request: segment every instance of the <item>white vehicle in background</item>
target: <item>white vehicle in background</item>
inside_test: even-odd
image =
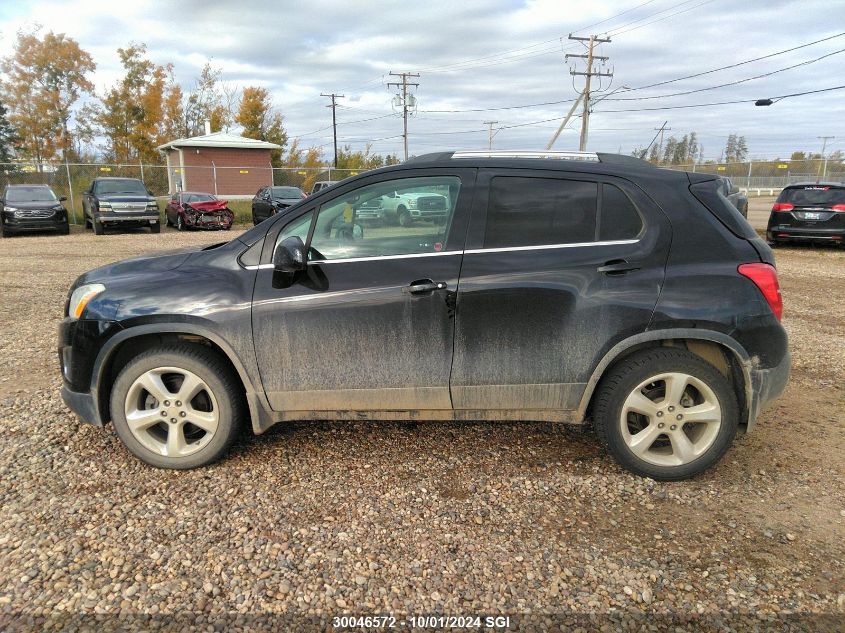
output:
[[[356,209],[357,217],[362,220],[381,220],[386,224],[398,224],[403,227],[410,226],[415,220],[422,220],[440,224],[445,223],[450,208],[448,199],[445,195],[428,192],[411,191],[407,192],[392,192],[378,198],[365,202]]]

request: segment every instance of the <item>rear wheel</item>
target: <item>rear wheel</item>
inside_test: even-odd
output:
[[[236,436],[239,425],[247,416],[239,381],[215,351],[188,345],[152,349],[138,356],[123,369],[115,382],[111,395],[111,413],[116,432],[130,451],[144,462],[157,467],[177,469],[191,469],[209,464],[220,458],[230,446]]]
[[[411,225],[413,221],[411,216],[408,210],[404,206],[400,206],[397,210],[398,218],[399,225],[403,227],[407,227]]]
[[[679,480],[695,476],[714,465],[725,454],[738,429],[739,411],[736,396],[729,380],[712,365],[688,351],[674,348],[658,348],[635,353],[622,361],[602,379],[593,410],[596,432],[604,445],[623,467],[637,474],[659,480]]]

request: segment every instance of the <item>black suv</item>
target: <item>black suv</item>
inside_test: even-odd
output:
[[[252,199],[252,214],[253,224],[256,225],[274,215],[283,211],[289,207],[299,202],[307,196],[299,187],[289,186],[269,186],[261,188]]]
[[[69,234],[69,225],[67,211],[62,204],[67,197],[57,197],[48,185],[37,185],[21,184],[6,186],[0,199],[0,236],[7,237],[19,232],[53,230],[65,235]]]
[[[814,183],[807,182],[791,185],[782,190],[772,208],[767,227],[767,238],[772,245],[790,242],[810,241],[815,242],[825,242],[842,245],[845,240],[845,184],[832,182]]]
[[[132,178],[103,177],[94,179],[89,187],[82,194],[83,210],[86,228],[93,227],[95,235],[103,235],[107,227],[132,228],[149,226],[153,233],[159,233],[161,229],[159,209],[154,197],[141,180]]]
[[[592,421],[603,444],[629,470],[658,479],[682,479],[699,473],[722,458],[738,429],[751,429],[763,407],[782,393],[790,372],[786,333],[780,322],[782,306],[772,252],[725,197],[716,176],[659,169],[629,156],[580,153],[452,152],[429,155],[351,178],[305,200],[226,243],[193,252],[153,256],[110,265],[82,275],[71,287],[59,341],[64,401],[85,420],[100,426],[110,420],[126,446],[143,461],[160,467],[193,468],[221,457],[241,427],[259,434],[278,422],[309,419],[383,419]],[[400,195],[439,194],[447,198],[447,221],[402,227],[361,225],[356,209],[391,192]]]

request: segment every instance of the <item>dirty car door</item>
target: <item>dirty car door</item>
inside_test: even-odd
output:
[[[570,411],[576,407],[590,375],[600,358],[618,341],[647,329],[663,281],[671,228],[665,215],[636,186],[617,178],[534,170],[486,170],[479,173],[478,188],[459,285],[458,316],[452,384],[454,409],[550,410]]]
[[[415,177],[392,178],[387,173],[348,185],[320,206],[278,221],[267,237],[254,293],[253,326],[256,354],[265,392],[273,409],[283,411],[450,409],[449,381],[454,331],[454,304],[475,171],[459,169],[447,171],[414,170]],[[360,205],[396,189],[448,196],[451,216],[445,225],[420,222],[408,227],[372,225],[357,220],[356,209]],[[293,275],[274,272],[270,263],[275,245],[295,234],[309,244],[307,270]]]

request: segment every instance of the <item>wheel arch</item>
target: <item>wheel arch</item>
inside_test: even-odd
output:
[[[151,324],[134,326],[119,333],[110,339],[99,352],[92,371],[92,385],[91,390],[100,419],[104,423],[111,419],[109,402],[111,390],[120,368],[130,359],[150,347],[171,342],[187,343],[207,346],[216,351],[235,373],[239,379],[248,403],[253,430],[259,433],[257,424],[267,416],[268,405],[262,401],[264,390],[257,390],[239,357],[224,339],[207,328],[195,324],[183,323],[178,325],[164,324]]]
[[[583,421],[589,416],[594,398],[601,379],[611,368],[626,357],[640,350],[655,347],[683,347],[713,365],[731,381],[735,388],[741,415],[740,427],[747,427],[751,418],[753,398],[752,361],[745,349],[732,338],[720,332],[689,328],[679,328],[650,331],[633,336],[618,343],[602,357],[588,380],[577,410],[577,418]]]

